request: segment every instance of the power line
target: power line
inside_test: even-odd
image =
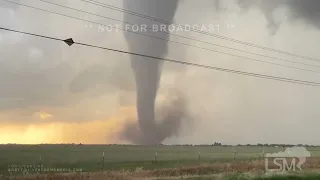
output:
[[[314,58],[306,56],[296,54],[280,50],[270,48],[255,44],[243,41],[228,37],[215,34],[192,28],[190,30],[197,33],[202,34],[209,36],[214,37],[221,39],[248,46],[265,50],[274,52],[291,56],[298,57],[303,59],[307,59],[312,61],[316,61],[320,62],[320,58]],[[118,11],[129,14],[139,17],[157,22],[163,23],[167,25],[172,25],[176,27],[181,27],[184,29],[189,29],[185,26],[180,24],[174,24],[173,22],[169,22],[161,19],[132,11],[122,8],[121,8],[97,1],[93,0],[79,0],[81,1],[89,3],[95,5]]]
[[[189,37],[170,33],[165,31],[160,31],[160,32],[185,39],[199,42],[215,46],[233,50],[245,53],[259,56],[267,58],[274,59],[287,62],[303,65],[313,67],[320,67],[320,65],[313,65],[284,59],[265,55],[257,53],[255,53],[239,49],[221,45],[212,43],[210,42],[204,41]],[[45,0],[39,0],[39,1],[57,6],[65,8],[84,13],[111,20],[123,23],[124,24],[135,25],[132,23],[116,19],[94,13],[78,9],[70,7],[55,3]],[[161,38],[160,40],[164,40],[169,42],[176,43],[184,45],[191,47],[193,47],[214,52],[218,51],[214,50],[197,46],[179,42],[168,39]],[[267,61],[263,61],[245,57],[241,57],[251,60],[259,61],[261,62],[274,64],[275,63],[272,63]],[[150,30],[154,30],[151,28],[146,27],[146,29]],[[121,29],[119,30],[127,31],[131,32],[132,31],[126,30]],[[279,65],[277,64],[275,64],[275,65]]]
[[[60,38],[58,38],[47,36],[21,31],[16,30],[2,27],[0,27],[0,30],[3,30],[27,35],[34,36],[51,40],[60,41],[66,43],[70,46],[73,44],[81,45],[82,46],[96,48],[115,52],[137,56],[163,61],[179,64],[196,67],[214,70],[219,71],[248,76],[279,81],[312,86],[320,87],[320,83],[316,82],[301,80],[287,78],[281,77],[272,76],[261,74],[240,71],[212,66],[200,64],[181,61],[171,59],[152,56],[138,53],[136,53],[120,50],[89,44],[79,42],[75,42],[71,39],[68,39],[64,40]]]
[[[198,46],[192,45],[171,40],[154,36],[137,32],[133,31],[128,31],[118,27],[115,27],[119,30],[121,30],[125,32],[129,32],[135,34],[160,40],[180,44],[187,46],[194,47],[201,49],[210,51],[214,52],[231,56],[245,59],[255,61],[257,61],[269,64],[280,66],[288,68],[300,70],[310,72],[316,73],[320,73],[319,71],[317,71],[291,66],[275,63],[270,62],[262,60],[255,59],[243,56],[241,56],[225,52],[209,49]],[[108,26],[105,24],[100,23],[93,21],[87,20],[80,18],[75,17],[64,14],[59,13],[43,9],[32,6],[27,5],[10,1],[8,0],[2,0],[4,1],[22,6],[29,8],[34,9],[41,11],[58,15],[65,17],[82,21],[87,22],[94,24]]]

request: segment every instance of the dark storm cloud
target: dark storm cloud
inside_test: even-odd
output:
[[[6,2],[2,0],[0,2],[0,8],[5,8],[9,9],[16,10],[19,8],[19,5]],[[19,0],[15,0],[15,2],[19,3],[21,1]]]
[[[159,67],[162,77],[159,94],[170,88],[174,89],[179,81],[183,85],[181,89],[185,96],[176,99],[170,95],[165,97],[169,102],[156,106],[154,112],[157,125],[157,135],[153,142],[157,143],[168,137],[163,143],[208,144],[217,141],[228,144],[249,143],[308,143],[319,144],[318,136],[319,116],[320,96],[317,88],[296,85],[231,75],[227,73],[209,72],[199,69],[188,68],[178,81],[174,81],[175,72],[180,74],[182,66],[166,63],[163,68]],[[0,124],[36,125],[40,123],[45,124],[58,121],[68,125],[71,121],[79,123],[113,117],[119,108],[124,106],[131,110],[135,102],[134,76],[127,56],[84,47],[61,45],[45,40],[37,42],[34,37],[21,36],[0,30],[0,96],[6,98],[0,101]],[[226,20],[238,26],[226,35],[261,45],[310,56],[318,56],[317,43],[320,37],[318,32],[313,29],[303,31],[292,23],[287,23],[280,33],[272,37],[263,25],[265,17],[256,11],[242,16],[230,11],[216,11],[218,6],[216,0],[198,1],[191,0],[180,6],[182,14],[178,13],[176,23],[211,23],[217,17],[221,25]],[[62,38],[72,37],[77,41],[107,47],[126,50],[126,44],[121,33],[98,33],[97,28],[83,28],[85,23],[20,7],[14,10],[3,6],[0,10],[1,25],[31,32]],[[293,78],[318,81],[318,77],[311,74],[301,73],[271,66],[242,61],[229,57],[197,50],[178,45],[170,45],[170,58],[201,63],[274,75],[289,76]],[[167,44],[157,40],[147,38],[127,33],[126,37],[132,51],[152,55],[159,55],[158,50],[165,51]],[[277,28],[277,22],[271,12],[275,12],[281,1],[273,0],[242,1],[243,9],[255,8],[263,11],[270,23],[270,28]],[[140,0],[127,0],[133,2],[132,10],[170,21],[172,15],[158,12],[156,8],[139,4]],[[294,1],[287,1],[285,6],[290,7],[291,13],[289,20],[301,19],[310,24],[316,24],[317,18],[310,18],[307,11],[297,11],[293,4],[303,3],[308,0]],[[100,7],[91,7],[78,1],[68,1],[58,0],[60,4],[67,3],[71,6],[98,14],[109,16],[112,12]],[[139,144],[149,141],[140,136],[139,124],[135,124],[123,132],[123,138]],[[26,3],[83,18],[82,14],[67,11],[31,1],[22,1]],[[142,18],[126,16],[130,22],[140,24],[155,23]],[[224,0],[220,0],[219,6],[239,9],[237,5]],[[147,71],[156,72],[142,66],[143,79],[152,79]],[[39,111],[53,115],[52,119],[40,120]],[[98,133],[89,143],[101,142],[104,136]],[[194,120],[190,129],[185,127],[190,113]],[[90,16],[85,18],[95,21],[108,23],[107,20]],[[86,125],[75,133],[69,128],[68,134],[76,134],[87,130]],[[90,127],[88,132],[99,132],[102,126]],[[197,13],[190,12],[196,7],[206,9]],[[34,47],[40,50],[33,53],[34,57],[29,57],[30,52]],[[111,0],[106,3],[122,5],[118,0]],[[77,138],[73,136],[70,140],[79,142],[82,137]],[[136,116],[128,113],[120,111],[126,117]],[[154,60],[137,57],[141,62]],[[160,33],[149,33],[153,35],[167,38]],[[106,127],[104,134],[114,130]],[[114,16],[118,18],[123,14],[115,12]],[[287,131],[283,134],[283,127],[289,127]],[[172,0],[155,0],[159,3]],[[276,105],[274,99],[282,99]],[[219,41],[215,39],[203,39],[210,41]],[[310,5],[316,9],[319,5]],[[169,65],[171,72],[167,72]],[[180,137],[173,137],[178,133]],[[167,53],[161,53],[162,57]],[[189,36],[197,35],[193,33]]]
[[[0,45],[0,111],[8,110],[23,109],[38,106],[51,106],[65,105],[69,98],[64,93],[64,84],[73,71],[73,68],[67,63],[61,61],[63,56],[60,42],[55,42],[29,36],[1,30],[0,33],[1,38]],[[19,11],[19,6],[2,1],[0,1],[0,8],[3,8],[0,19],[4,27],[19,29],[19,22],[27,15],[20,16]],[[50,19],[48,16],[42,16],[43,23]],[[42,30],[48,32],[52,29],[48,27],[43,27]],[[24,28],[33,27],[33,26],[27,24]]]
[[[216,11],[220,11],[221,9],[221,1],[219,0],[213,0],[213,4]]]
[[[320,13],[319,9],[320,5],[320,1],[318,0],[238,0],[238,2],[243,8],[248,9],[252,7],[253,6],[255,6],[261,9],[265,15],[265,16],[269,23],[268,26],[274,28],[275,31],[278,28],[280,24],[276,22],[273,16],[273,13],[275,9],[281,6],[283,6],[289,8],[290,13],[288,15],[288,20],[292,21],[297,20],[302,20],[306,22],[308,24],[313,26],[317,28],[320,28]]]
[[[320,28],[320,11],[319,9],[320,5],[320,1],[318,0],[287,0],[286,3],[291,9],[292,11],[293,18],[299,18],[303,19],[307,22]]]
[[[61,92],[63,91],[63,87],[66,82],[66,77],[69,77],[73,68],[67,63],[58,62],[62,57],[61,51],[58,51],[60,47],[58,43],[53,43],[26,36],[17,36],[17,34],[6,34],[8,35],[22,38],[13,43],[9,41],[13,39],[9,39],[4,43],[0,44],[1,63],[0,70],[0,111],[6,109],[26,108],[32,106],[65,104],[63,100],[58,100]]]
[[[70,92],[75,93],[81,93],[85,92],[89,89],[97,86],[101,86],[101,90],[100,94],[103,94],[112,89],[116,91],[124,91],[129,92],[134,90],[134,84],[132,80],[128,75],[126,71],[127,69],[123,67],[123,64],[118,65],[111,67],[104,64],[94,64],[78,73],[71,82],[69,86]]]
[[[94,70],[99,71],[86,77],[86,71],[93,71],[89,69],[79,73],[79,69],[86,69],[87,65],[80,64],[79,61],[89,61],[94,64],[101,56],[95,54],[88,48],[84,51],[78,51],[76,47],[69,47],[61,42],[44,39],[27,35],[23,35],[11,32],[0,30],[0,111],[8,111],[18,109],[28,109],[46,107],[60,107],[76,103],[80,99],[88,98],[87,94],[74,92],[83,92],[97,85],[90,83],[100,78],[97,74],[106,77],[97,69],[94,67],[99,65],[92,65]],[[58,21],[57,16],[49,16],[44,13],[36,11],[29,12],[25,12],[17,6],[13,6],[9,3],[1,3],[1,14],[0,19],[3,26],[18,30],[25,29],[29,32],[34,32],[44,35],[60,37],[58,34],[65,35],[70,34],[74,37],[82,37],[85,29],[77,29],[78,31],[70,33],[66,29],[62,28],[65,22]],[[133,87],[132,83],[127,83],[125,68],[118,66],[109,68],[105,65],[109,62],[104,63],[100,63],[109,77],[103,81],[104,87],[94,90],[100,92],[94,92],[96,96],[107,93],[109,88],[114,86],[126,90]],[[96,36],[90,37],[98,42],[102,41],[100,35],[96,33]],[[30,19],[35,21],[39,24],[27,23]],[[78,78],[87,77],[79,83]],[[72,21],[77,26],[77,21]],[[92,56],[96,58],[91,60]],[[70,81],[72,87],[70,88]]]

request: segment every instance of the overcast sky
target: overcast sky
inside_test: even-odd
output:
[[[135,120],[135,86],[130,67],[128,55],[75,45],[70,47],[60,42],[7,32],[0,30],[0,143],[58,143],[62,142],[89,143],[123,143],[118,134],[127,122]],[[319,144],[320,94],[320,87],[315,87],[250,77],[222,72],[165,63],[159,90],[157,105],[162,106],[165,101],[170,101],[170,91],[177,90],[184,94],[188,107],[188,114],[193,123],[183,122],[179,136],[166,139],[165,143],[211,144],[216,141],[227,144],[250,143],[270,143]],[[320,38],[319,13],[313,8],[318,1],[310,1],[279,1],[273,3],[245,0],[238,2],[231,0],[217,2],[210,0],[195,1],[191,0],[182,0],[174,18],[175,23],[194,25],[202,25],[207,28],[211,25],[218,27],[212,33],[292,53],[320,59],[319,44]],[[19,6],[15,6],[0,0],[0,26],[64,39],[72,37],[75,41],[123,50],[128,49],[123,33],[115,30],[102,32],[98,25]],[[249,72],[311,81],[320,82],[320,73],[308,72],[225,55],[173,43],[169,43],[168,58]],[[319,62],[279,54],[191,32],[174,32],[182,35],[213,43],[227,46],[265,55],[320,66]],[[120,25],[118,22],[58,7],[38,1],[12,0],[21,3],[108,25]],[[320,72],[320,68],[306,66],[252,55],[171,36],[172,40],[221,51],[271,62]],[[120,12],[92,5],[76,0],[52,0],[52,2],[121,20],[124,15]],[[122,8],[122,1],[114,0],[103,1]],[[152,10],[145,11],[142,4],[135,10],[152,16]],[[132,38],[137,41],[148,40],[147,37],[131,34]],[[132,19],[133,24],[143,21],[137,17]],[[136,50],[144,52],[143,45]],[[160,40],[150,39],[156,43]]]

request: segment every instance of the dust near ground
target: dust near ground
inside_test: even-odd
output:
[[[129,141],[134,144],[151,145],[161,144],[165,139],[174,136],[178,136],[180,133],[180,129],[182,125],[187,125],[191,123],[191,118],[187,111],[187,103],[183,95],[179,94],[174,94],[176,95],[171,95],[166,98],[171,99],[160,107],[156,109],[156,128],[151,131],[147,136],[142,134],[142,132],[139,127],[139,123],[133,123],[139,121],[127,121],[130,122],[125,127],[121,135],[120,139],[125,139],[123,140]]]

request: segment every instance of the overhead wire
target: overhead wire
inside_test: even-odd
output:
[[[73,44],[89,47],[101,49],[105,50],[110,51],[126,54],[143,57],[154,60],[159,60],[173,63],[202,68],[214,70],[219,71],[248,76],[279,81],[292,83],[311,86],[320,87],[320,83],[318,82],[307,81],[281,77],[267,75],[254,73],[247,72],[224,68],[220,68],[218,67],[201,64],[193,63],[166,58],[156,57],[154,56],[137,53],[121,50],[110,48],[100,46],[84,43],[73,41],[72,39],[63,40],[62,38],[59,38],[32,33],[17,30],[3,27],[0,27],[0,30],[8,31],[37,37],[51,40],[60,41],[66,43],[67,43],[67,40],[68,40],[68,43],[72,42],[73,43],[67,45],[71,46]]]
[[[266,47],[252,43],[247,42],[228,37],[220,35],[215,34],[201,30],[198,30],[194,28],[191,28],[190,30],[197,33],[221,39],[248,46],[268,51],[275,52],[280,54],[284,54],[290,56],[296,57],[309,60],[314,61],[320,62],[320,59],[292,53],[267,47]],[[184,29],[189,29],[185,26],[180,24],[176,24],[172,22],[170,22],[147,15],[132,11],[122,8],[104,3],[94,0],[78,0],[81,1],[86,2],[95,5],[118,11],[129,14],[139,17],[157,22],[163,23],[167,25],[172,25],[176,27],[181,27]]]
[[[188,43],[183,43],[176,41],[146,34],[141,33],[133,31],[128,31],[118,27],[115,27],[116,29],[131,33],[136,34],[147,37],[164,41],[171,42],[184,45],[186,46],[195,47],[201,49],[210,51],[214,52],[231,56],[240,58],[255,61],[257,61],[269,64],[280,66],[288,68],[300,70],[315,73],[320,73],[319,71],[312,70],[286,65],[275,63],[257,59],[252,58],[238,55],[233,54],[205,48],[193,45],[187,44]],[[41,11],[58,15],[65,17],[95,24],[99,25],[108,26],[107,24],[100,23],[93,21],[88,20],[72,16],[66,15],[67,14],[58,13],[53,11],[47,10],[40,8],[24,4],[15,2],[8,0],[2,0],[4,1],[22,6],[29,8],[34,9]]]
[[[179,37],[185,39],[203,43],[206,44],[215,46],[223,48],[230,49],[236,51],[258,56],[268,58],[270,59],[283,61],[302,65],[313,67],[320,67],[320,65],[313,65],[295,61],[265,55],[248,51],[243,50],[226,46],[213,43],[193,38],[181,35],[175,34],[165,31],[159,31],[159,32],[171,35],[172,36]],[[76,11],[84,13],[103,18],[118,22],[120,22],[124,24],[132,25],[132,26],[136,24],[129,22],[128,22],[121,20],[98,14],[78,9],[66,6],[52,2],[45,0],[39,0],[39,1],[57,6]],[[165,40],[169,42],[176,43],[187,46],[192,47],[193,47],[205,50],[220,53],[215,50],[210,49],[197,46],[179,42],[168,39],[161,38],[161,40]],[[153,31],[154,29],[146,27],[146,29]],[[266,61],[256,60],[262,62],[268,63],[270,62]],[[256,59],[248,59],[250,60],[254,60]],[[129,30],[124,30],[127,31],[131,31]],[[119,29],[122,30],[124,29]],[[244,58],[246,57],[241,57]]]

